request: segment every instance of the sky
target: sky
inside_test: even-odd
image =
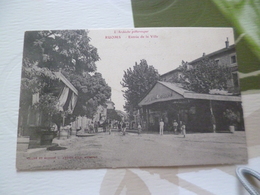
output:
[[[145,59],[149,65],[152,65],[158,70],[159,74],[163,74],[176,68],[181,64],[182,60],[190,62],[200,57],[205,53],[207,54],[216,51],[225,47],[225,42],[228,38],[230,45],[235,43],[234,42],[233,28],[137,28],[135,29],[109,29],[103,30],[99,29],[93,30],[89,30],[90,43],[97,48],[101,60],[96,63],[98,72],[100,72],[112,90],[112,94],[111,99],[115,104],[116,109],[124,111],[123,106],[125,104],[125,100],[123,97],[122,87],[120,83],[123,77],[124,71],[135,65],[135,62],[139,63],[141,59]]]

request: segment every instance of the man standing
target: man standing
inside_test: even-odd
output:
[[[141,131],[142,128],[140,123],[138,123],[138,135],[140,135]]]
[[[176,120],[174,120],[173,124],[174,130],[174,134],[178,134],[177,133],[178,124]]]
[[[163,135],[164,123],[162,119],[161,120],[159,125],[160,127],[160,135]]]
[[[186,127],[184,123],[184,121],[181,126],[181,131],[184,138],[185,138],[186,134]]]
[[[89,133],[93,132],[94,134],[94,125],[92,120],[89,126]]]
[[[118,122],[118,130],[120,133],[121,129],[121,122]]]
[[[98,133],[98,122],[96,120],[94,123],[94,127],[95,133]]]
[[[108,120],[108,124],[109,136],[111,133],[112,125],[111,120]]]
[[[122,127],[123,135],[125,135],[126,131],[126,124],[127,123],[123,122]]]

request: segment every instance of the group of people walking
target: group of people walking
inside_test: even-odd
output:
[[[184,122],[180,121],[179,124],[175,119],[172,124],[174,134],[179,134],[179,132],[183,135],[184,139],[186,136],[186,127]],[[108,131],[111,135],[112,125],[110,121],[106,121],[102,124],[103,130],[103,132],[107,132]],[[100,124],[97,122],[92,122],[89,125],[88,131],[91,132],[98,132],[98,128]],[[125,122],[118,122],[117,126],[118,130],[118,131],[122,131],[122,134],[125,135],[126,133],[126,128],[127,126]],[[165,122],[161,119],[159,123],[159,134],[162,135],[164,134]],[[140,123],[138,123],[137,127],[138,131],[138,135],[140,135],[142,130],[142,127]]]
[[[178,124],[178,123],[175,119],[173,122],[173,126],[174,134],[178,134],[178,128],[180,129],[181,133],[185,139],[186,133],[186,127],[184,123],[185,122],[180,121],[180,124]],[[162,119],[161,118],[159,125],[159,134],[162,135],[163,135],[164,127],[164,123]]]

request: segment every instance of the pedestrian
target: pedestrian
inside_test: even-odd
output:
[[[174,134],[178,134],[177,133],[178,124],[176,120],[174,120],[173,125],[174,130]]]
[[[108,124],[109,136],[111,133],[111,128],[112,130],[111,124],[111,120],[108,120]]]
[[[184,121],[181,126],[181,131],[184,138],[185,138],[186,134],[186,127]]]
[[[123,122],[122,127],[123,135],[125,135],[126,129],[126,124],[127,123]]]
[[[98,122],[96,120],[94,123],[94,127],[95,133],[98,133]]]
[[[92,120],[89,126],[89,133],[93,132],[94,134],[94,125]]]
[[[72,134],[72,126],[70,122],[68,129],[68,134],[67,138],[69,138]]]
[[[118,122],[118,130],[120,133],[121,129],[121,124],[122,123]]]
[[[140,135],[142,128],[140,123],[138,123],[138,135]]]
[[[164,125],[164,123],[162,119],[161,120],[159,124],[159,131],[160,135],[163,135]]]
[[[182,132],[181,128],[183,123],[181,122],[183,121],[179,121],[179,125],[178,128],[181,133],[182,133]]]
[[[107,125],[107,121],[105,120],[102,125],[103,127],[103,132],[106,132]]]

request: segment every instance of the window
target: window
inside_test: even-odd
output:
[[[232,57],[231,55],[231,64],[233,64],[237,62],[236,57],[234,54]]]
[[[220,64],[220,60],[218,59],[216,59],[215,62],[218,66]]]

